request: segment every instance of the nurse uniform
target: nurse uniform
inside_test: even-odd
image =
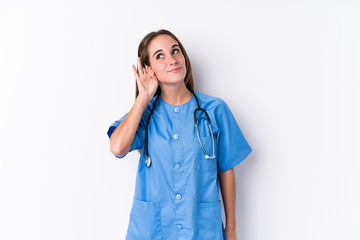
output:
[[[232,113],[227,105],[222,99],[194,91],[198,99],[201,108],[205,109],[209,116],[213,133],[215,148],[215,159],[206,159],[199,142],[194,123],[194,110],[198,107],[194,95],[187,103],[180,105],[172,105],[165,102],[160,95],[148,125],[148,150],[151,161],[150,168],[145,165],[145,125],[157,96],[154,96],[144,111],[133,141],[131,151],[141,149],[137,173],[135,192],[127,231],[126,240],[158,240],[162,239],[171,240],[225,240],[224,227],[221,217],[221,203],[219,195],[220,186],[217,174],[229,170],[241,162],[250,154],[252,150],[242,133]],[[198,130],[205,152],[212,157],[212,144],[211,135],[205,114],[201,111],[197,111]],[[120,124],[127,114],[111,124],[107,133],[109,138],[116,127]],[[124,158],[127,154],[115,157]]]

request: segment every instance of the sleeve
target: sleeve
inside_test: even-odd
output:
[[[217,161],[217,165],[218,173],[224,172],[234,167],[244,160],[252,151],[252,150],[241,131],[232,113],[226,103],[221,99],[221,103],[215,114],[219,131],[218,142]]]
[[[141,119],[140,120],[139,125],[135,134],[134,139],[132,143],[132,147],[130,151],[129,152],[133,151],[134,150],[141,149],[144,143],[145,137],[145,126],[146,122],[144,120],[144,114],[143,114]],[[110,138],[112,134],[117,127],[124,119],[127,115],[129,113],[127,113],[123,116],[118,120],[117,120],[111,124],[107,132],[108,137]],[[121,156],[113,155],[116,156],[118,158],[123,158],[128,154],[126,153],[125,155]]]

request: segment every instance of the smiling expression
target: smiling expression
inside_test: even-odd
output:
[[[150,66],[146,66],[146,71],[154,72],[158,79],[160,83],[166,83],[171,84],[178,83],[184,80],[186,74],[186,70],[185,59],[183,54],[176,40],[175,40],[170,36],[166,34],[162,34],[155,37],[151,42],[148,48]]]

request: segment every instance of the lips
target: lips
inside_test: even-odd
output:
[[[181,68],[180,66],[179,68],[175,68],[169,71],[170,72],[175,72],[175,73],[179,71]]]

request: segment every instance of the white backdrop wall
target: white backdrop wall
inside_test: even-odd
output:
[[[135,178],[139,154],[135,151],[120,161],[111,154],[106,132],[110,124],[129,111],[134,101],[135,83],[131,65],[136,64],[137,48],[140,41],[148,32],[164,28],[173,32],[184,44],[192,63],[196,90],[221,98],[227,102],[254,152],[247,159],[235,168],[237,184],[237,201],[236,210],[238,240],[319,240],[360,240],[360,153],[360,3],[354,0],[322,1],[318,0],[292,1],[277,0],[217,1],[73,1],[0,1],[0,107],[0,240],[124,239],[134,192]]]

